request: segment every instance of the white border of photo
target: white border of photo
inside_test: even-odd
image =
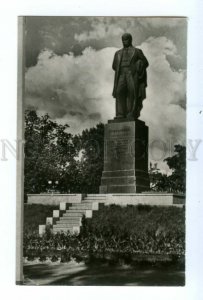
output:
[[[16,141],[17,125],[17,31],[17,17],[25,15],[64,15],[101,16],[106,15],[125,16],[183,16],[188,17],[188,55],[187,78],[187,140],[201,140],[203,129],[203,105],[201,101],[203,97],[203,90],[201,82],[203,77],[202,59],[203,47],[203,24],[202,17],[203,1],[177,0],[153,0],[149,1],[141,0],[134,1],[130,0],[120,1],[99,0],[55,1],[48,0],[40,1],[20,0],[16,1],[8,0],[1,3],[0,36],[1,36],[0,61],[1,100],[2,106],[0,120],[0,139],[6,139],[10,141]],[[119,299],[127,299],[131,298],[156,300],[161,298],[167,299],[200,299],[200,295],[203,295],[201,259],[203,254],[202,232],[203,208],[202,202],[203,186],[201,178],[201,171],[203,163],[202,151],[203,143],[201,143],[197,152],[197,160],[187,160],[187,189],[186,220],[187,224],[186,287],[69,287],[65,286],[57,287],[20,287],[15,284],[15,271],[16,265],[15,261],[16,237],[16,161],[11,154],[6,161],[0,159],[0,190],[2,205],[0,212],[1,232],[0,262],[1,268],[1,295],[8,298],[12,296],[16,299],[65,299],[69,298],[76,299],[104,299],[104,297]]]

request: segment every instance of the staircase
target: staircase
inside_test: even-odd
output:
[[[75,203],[71,205],[66,203],[60,203],[59,210],[53,210],[53,216],[46,219],[46,225],[39,225],[39,234],[42,235],[45,231],[47,224],[52,228],[54,235],[58,232],[62,232],[67,233],[67,232],[79,234],[83,215],[87,218],[92,218],[93,211],[99,210],[99,204],[105,203],[106,199],[106,194],[88,194],[81,203]]]

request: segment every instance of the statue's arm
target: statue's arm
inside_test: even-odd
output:
[[[115,53],[113,61],[112,68],[115,72],[116,71],[117,59],[117,54]]]
[[[145,57],[141,49],[139,49],[139,60],[140,58],[143,62],[146,69],[149,65],[147,58]]]

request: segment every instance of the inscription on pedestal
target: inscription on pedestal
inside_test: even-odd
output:
[[[104,168],[100,188],[100,192],[121,192],[125,193],[146,190],[148,189],[145,187],[149,185],[148,178],[148,156],[146,151],[148,142],[148,129],[144,122],[138,120],[136,121],[116,122],[105,125],[104,148]]]
[[[113,123],[105,125],[105,138],[104,161],[104,170],[120,170],[124,169],[129,168],[129,164],[132,164],[134,160],[132,153],[132,145],[134,144],[135,136],[135,129],[134,122],[128,122],[124,123]]]
[[[121,158],[123,156],[131,154],[130,152],[131,148],[131,141],[127,139],[122,139],[118,140],[107,140],[105,144],[106,149],[105,154],[106,152],[105,159],[105,160],[109,159],[109,160],[113,159],[113,158],[117,160]]]

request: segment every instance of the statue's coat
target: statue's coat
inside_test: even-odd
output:
[[[141,49],[136,48],[130,45],[129,49],[131,57],[130,60],[130,68],[132,75],[134,79],[134,84],[137,84],[138,81],[138,97],[140,101],[141,101],[146,98],[146,92],[145,90],[147,86],[147,75],[146,68],[147,68],[149,64]],[[115,72],[114,85],[113,92],[112,94],[114,98],[116,98],[116,94],[119,76],[120,70],[120,66],[122,58],[123,53],[123,49],[119,49],[115,54],[112,67]],[[138,78],[135,77],[138,76]]]

